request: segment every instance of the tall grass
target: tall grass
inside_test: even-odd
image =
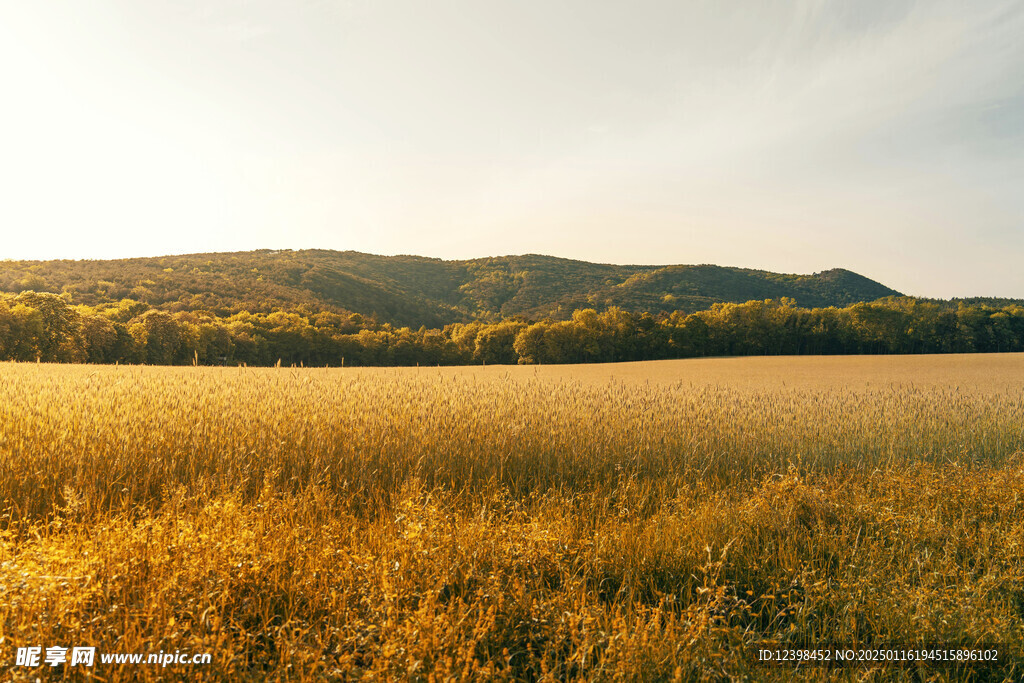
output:
[[[958,379],[924,389],[905,384],[852,388],[829,382],[740,386],[715,382],[558,381],[508,372],[479,377],[473,372],[97,367],[0,365],[0,566],[0,665],[16,680],[44,674],[80,676],[81,669],[35,671],[13,666],[14,647],[66,643],[122,652],[173,650],[213,653],[211,665],[161,669],[152,665],[96,668],[103,680],[202,678],[213,680],[446,680],[696,680],[729,677],[787,680],[795,671],[759,666],[749,652],[760,643],[991,643],[1019,657],[1024,653],[1024,511],[1018,498],[1024,490],[1024,392],[962,388]],[[877,669],[872,675],[893,679],[1017,680],[1024,671],[1009,655],[999,665]],[[818,667],[802,673],[811,679],[843,678],[851,671]]]

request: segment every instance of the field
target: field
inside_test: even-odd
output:
[[[622,680],[1021,680],[1024,676],[1024,396],[1024,354],[954,356],[708,359],[591,366],[372,369],[190,368],[0,364],[0,680],[271,680]],[[860,646],[948,644],[998,648],[999,663],[776,667],[757,663],[756,650],[826,643]],[[99,653],[210,653],[210,663],[61,665],[17,666],[16,649],[29,646],[95,646]]]

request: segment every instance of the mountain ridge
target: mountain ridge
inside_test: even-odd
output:
[[[204,253],[105,260],[0,261],[0,292],[43,291],[67,294],[73,304],[103,305],[130,298],[169,311],[208,311],[219,314],[297,310],[353,313],[398,325],[435,327],[449,323],[517,317],[525,319],[567,319],[575,309],[618,307],[628,311],[657,313],[703,310],[716,303],[739,303],[755,299],[793,299],[798,305],[810,307],[844,306],[901,294],[895,290],[846,268],[832,268],[810,274],[794,274],[710,264],[626,265],[598,263],[539,254],[509,255],[456,260],[410,255],[385,256],[354,251],[261,249],[252,251]]]

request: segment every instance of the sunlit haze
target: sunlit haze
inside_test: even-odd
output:
[[[913,296],[1024,296],[1024,2],[1008,1],[773,2],[400,0],[386,1],[135,0],[84,2],[41,1],[0,3],[0,258],[108,258],[264,248],[320,248],[455,258],[534,252],[615,264],[717,263],[792,273],[846,267]]]

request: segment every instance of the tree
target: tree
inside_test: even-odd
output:
[[[518,364],[535,364],[543,362],[545,337],[549,325],[545,321],[524,327],[516,336],[513,347],[519,358]]]
[[[517,364],[519,357],[514,347],[515,341],[519,333],[527,326],[523,322],[507,321],[482,328],[476,336],[475,343],[474,360],[487,364]]]
[[[40,360],[54,362],[79,362],[85,359],[78,334],[79,316],[60,295],[27,291],[18,294],[14,299],[16,309],[19,304],[31,310],[23,311],[20,315],[32,331],[33,345],[37,356]],[[30,311],[38,312],[34,316]]]
[[[106,317],[98,315],[86,315],[81,318],[80,329],[87,362],[92,363],[111,363],[120,359],[117,355],[119,336],[114,323]]]
[[[133,320],[129,328],[130,333],[143,353],[144,362],[151,364],[170,365],[179,359],[179,352],[182,345],[182,333],[180,324],[168,313],[156,310],[151,310]]]

